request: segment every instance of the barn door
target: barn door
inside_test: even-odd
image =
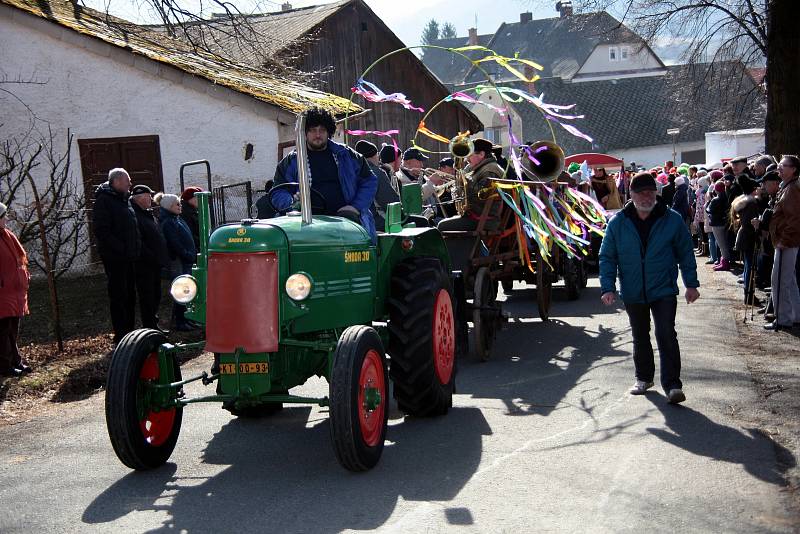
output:
[[[97,186],[107,181],[108,171],[117,167],[125,168],[129,173],[133,185],[145,184],[155,191],[163,191],[163,179],[160,155],[159,139],[158,135],[132,137],[93,139],[79,139],[78,143],[87,205],[91,210],[94,200],[94,192]],[[91,230],[92,254],[96,259],[96,252],[94,248],[94,234]],[[89,220],[91,229],[91,216]]]
[[[88,200],[93,201],[94,189],[107,180],[107,175],[109,170],[116,167],[121,167],[126,169],[130,175],[133,185],[143,184],[148,186],[155,191],[163,191],[163,180],[160,156],[159,137],[154,135],[133,137],[96,139],[79,139],[78,142],[85,189]]]

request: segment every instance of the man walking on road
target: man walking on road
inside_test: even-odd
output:
[[[679,267],[686,287],[685,298],[689,305],[699,298],[697,272],[691,237],[681,215],[657,201],[655,180],[650,173],[639,173],[630,182],[631,200],[608,224],[599,253],[600,266],[601,300],[606,306],[615,303],[616,280],[619,275],[621,297],[628,315],[633,335],[636,381],[629,393],[636,395],[644,394],[653,384],[655,370],[653,349],[650,340],[650,315],[652,313],[660,359],[661,384],[670,403],[677,404],[685,400],[680,377],[680,351],[675,328],[678,289],[677,278]]]

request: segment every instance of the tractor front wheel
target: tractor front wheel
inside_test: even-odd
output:
[[[375,466],[379,460],[383,449],[388,420],[388,385],[386,359],[380,338],[374,328],[359,325],[347,328],[339,339],[336,350],[330,384],[330,422],[331,436],[337,459],[342,466],[351,471],[366,471]]]
[[[127,334],[119,343],[112,356],[108,374],[105,404],[107,428],[114,451],[123,464],[135,470],[153,469],[165,463],[174,449],[180,430],[182,419],[182,407],[161,408],[154,400],[154,389],[149,386],[156,384],[164,374],[176,382],[181,380],[180,370],[175,359],[171,360],[173,368],[171,374],[159,366],[159,346],[167,340],[164,334],[156,330],[140,329]]]
[[[457,331],[456,326],[456,315],[450,281],[440,261],[436,258],[414,257],[397,264],[392,276],[389,304],[389,353],[391,357],[390,372],[399,409],[407,414],[415,416],[432,416],[445,414],[451,406],[456,374],[455,359]]]

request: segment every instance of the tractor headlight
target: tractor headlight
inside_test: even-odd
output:
[[[295,273],[286,280],[285,287],[286,293],[292,300],[301,301],[307,298],[311,291],[312,287],[312,282],[309,276],[303,273]]]
[[[173,281],[170,288],[170,294],[177,303],[182,304],[186,304],[192,301],[197,296],[197,284],[195,279],[189,275],[181,275],[176,278]]]

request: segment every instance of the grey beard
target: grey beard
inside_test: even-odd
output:
[[[655,205],[655,204],[645,207],[640,205],[635,202],[634,201],[634,206],[637,210],[638,211],[649,213],[650,212],[654,209]]]

